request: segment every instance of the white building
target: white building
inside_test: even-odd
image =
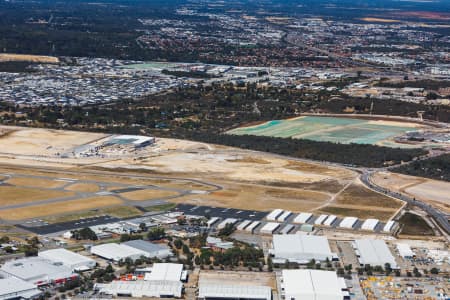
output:
[[[239,299],[272,300],[272,292],[270,287],[266,286],[259,286],[237,285],[228,285],[206,284],[200,284],[199,288],[199,292],[198,299],[202,300],[215,299]]]
[[[71,269],[59,263],[55,263],[52,261],[38,257],[30,257],[14,260],[10,260],[4,263],[0,269],[0,272],[7,276],[4,277],[13,276],[29,283],[35,284],[39,286],[49,284],[59,284],[78,277]]]
[[[220,219],[217,217],[213,217],[207,221],[207,226],[210,227],[218,221]]]
[[[296,217],[294,218],[293,223],[303,224],[308,222],[312,217],[313,215],[310,213],[301,213]]]
[[[391,233],[396,223],[394,223],[396,222],[391,220],[387,222],[383,228],[383,232],[390,233]]]
[[[172,256],[173,256],[173,254],[171,250],[168,246],[164,245],[156,244],[146,241],[142,240],[131,240],[121,244],[121,245],[125,245],[141,251],[144,252],[146,257],[154,258],[154,257],[162,259]]]
[[[276,221],[279,216],[283,213],[283,210],[281,209],[275,209],[266,216],[266,219],[270,221]]]
[[[233,218],[228,218],[224,220],[216,227],[219,229],[224,229],[227,225],[231,224],[232,225],[236,224],[238,221],[237,219]]]
[[[414,253],[409,245],[404,243],[397,243],[396,246],[400,256],[404,258],[410,259],[414,257],[415,255],[415,253]]]
[[[141,258],[142,256],[146,257],[148,254],[145,252],[132,247],[121,244],[111,243],[107,243],[109,244],[105,244],[94,246],[90,250],[92,254],[111,261],[117,262],[121,260],[124,260],[128,258],[135,260]]]
[[[37,256],[47,259],[56,263],[60,263],[74,271],[84,271],[92,269],[96,266],[96,262],[92,259],[76,253],[62,248],[60,248],[39,252]]]
[[[374,231],[378,224],[379,224],[379,220],[377,219],[368,219],[364,221],[361,227],[362,230],[370,231]]]
[[[328,226],[328,227],[333,225],[336,221],[337,220],[337,216],[335,215],[332,215],[328,216],[326,220],[323,223],[324,226]]]
[[[281,235],[273,235],[273,248],[270,253],[274,256],[273,261],[275,263],[283,263],[287,260],[291,262],[295,262],[303,264],[307,263],[313,259],[317,261],[326,261],[327,257],[331,261],[335,255],[331,251],[327,238],[323,236],[317,236],[297,234],[285,234]]]
[[[250,220],[244,220],[244,221],[240,223],[237,227],[238,232],[239,231],[242,231],[251,223],[253,222]]]
[[[247,232],[249,232],[253,233],[253,231],[262,223],[259,221],[254,221],[249,225],[245,228],[246,233]]]
[[[280,227],[280,225],[279,223],[269,222],[270,223],[266,223],[260,230],[260,233],[263,234],[271,234]]]
[[[291,300],[343,300],[347,293],[346,290],[345,281],[339,279],[334,271],[311,270],[282,270],[281,287],[281,294],[284,295],[284,299]]]
[[[132,297],[137,298],[144,297],[153,298],[151,297],[162,298],[181,298],[182,294],[183,284],[179,281],[114,281],[107,284],[97,284],[93,287],[101,294],[110,295],[116,297]]]
[[[146,281],[181,281],[183,274],[183,264],[167,263],[155,263],[151,269],[151,272],[146,273],[144,279]]]
[[[358,220],[358,218],[354,217],[346,217],[340,222],[339,227],[345,229],[352,229],[355,225]]]
[[[389,263],[392,269],[397,269],[397,264],[394,257],[388,247],[385,241],[381,240],[367,239],[361,239],[359,240],[355,240],[354,244],[355,251],[361,265],[381,266],[384,268],[385,264]]]
[[[328,215],[324,214],[320,215],[314,222],[314,225],[322,225],[324,221],[328,218]]]
[[[277,219],[277,221],[281,222],[285,222],[286,220],[292,213],[291,211],[284,211]]]
[[[14,277],[6,277],[4,278],[0,278],[0,299],[4,300],[11,299],[36,299],[43,295],[43,292],[37,288],[37,286],[33,284]]]

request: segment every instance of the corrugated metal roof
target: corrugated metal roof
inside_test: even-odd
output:
[[[379,223],[379,220],[377,219],[369,219],[365,220],[361,227],[362,230],[365,230],[374,231],[376,227]]]
[[[167,250],[170,250],[169,246],[156,244],[147,241],[141,240],[131,240],[126,242],[122,243],[122,245],[126,245],[128,246],[151,254],[155,252]]]
[[[53,249],[44,251],[38,253],[38,256],[55,262],[60,262],[67,267],[76,269],[77,266],[94,267],[96,264],[95,260],[92,259],[71,251],[61,248],[57,249]]]
[[[355,245],[360,255],[359,260],[362,265],[368,264],[372,266],[380,266],[384,267],[386,263],[390,264],[393,269],[398,268],[394,257],[388,247],[385,241],[381,240],[367,239],[361,239],[359,240],[355,240]]]
[[[181,276],[183,269],[183,265],[181,264],[167,263],[155,263],[152,268],[152,270],[150,273],[146,273],[145,276],[144,280],[147,281],[180,281]]]
[[[205,284],[201,284],[199,288],[199,298],[205,298],[238,299],[261,299],[272,300],[272,295],[271,288],[267,286],[259,286],[237,285],[225,285]]]
[[[282,286],[284,286],[285,298],[289,299],[293,298],[298,299],[317,299],[338,300],[342,300],[343,298],[341,283],[338,278],[335,272],[318,270],[282,270],[282,275],[283,281]]]

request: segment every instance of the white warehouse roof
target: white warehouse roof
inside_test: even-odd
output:
[[[281,222],[285,222],[286,220],[292,213],[291,211],[284,211],[277,219],[277,221]]]
[[[250,220],[245,220],[237,226],[237,230],[243,231],[241,230],[243,230],[251,223],[253,222]]]
[[[312,214],[310,213],[301,213],[296,217],[294,218],[293,223],[297,223],[302,224],[307,222],[312,216]]]
[[[259,221],[254,221],[244,229],[246,230],[244,231],[251,232],[258,226],[259,226],[261,222]]]
[[[287,260],[299,263],[306,263],[313,259],[320,261],[325,261],[327,258],[331,261],[333,257],[327,238],[323,236],[317,236],[297,234],[286,234],[282,235],[273,235],[273,249],[272,253],[274,257],[273,261],[279,263],[283,263]]]
[[[166,258],[174,255],[169,247],[165,245],[155,244],[148,241],[140,240],[131,240],[121,244],[121,245],[125,245],[144,252],[146,253],[146,257]]]
[[[95,260],[76,253],[62,248],[58,248],[40,252],[39,251],[38,256],[52,261],[56,263],[60,262],[61,263],[72,270],[82,271],[94,268],[96,264]]]
[[[282,281],[281,285],[284,289],[285,299],[318,300],[324,299],[325,300],[342,300],[344,295],[342,289],[346,288],[342,284],[342,282],[338,278],[335,272],[331,271],[313,270],[282,270]]]
[[[183,264],[167,263],[155,263],[152,268],[152,270],[150,273],[146,273],[144,280],[147,281],[180,281],[182,276],[183,268]]]
[[[389,249],[387,245],[384,240],[364,239],[355,240],[355,245],[357,252],[358,250],[360,264],[364,265],[368,264],[372,266],[380,266],[384,267],[386,263],[390,264],[391,268],[396,269],[397,265],[394,257]]]
[[[324,226],[330,226],[336,221],[337,217],[336,215],[331,215],[329,216],[328,216],[326,220],[323,223]]]
[[[49,260],[37,257],[29,257],[5,262],[0,269],[2,272],[16,277],[33,284],[41,285],[55,281],[56,282],[62,281],[66,279],[79,276],[77,274],[73,273],[71,269],[59,263],[55,263]]]
[[[140,258],[142,256],[146,256],[147,254],[146,252],[139,250],[129,246],[123,244],[109,243],[91,247],[91,253],[100,257],[107,259],[107,260],[118,261],[128,258],[135,260]]]
[[[266,223],[260,230],[260,233],[271,234],[281,225],[279,223],[269,222],[270,223]]]
[[[374,231],[376,227],[379,223],[379,220],[377,219],[369,219],[365,220],[361,227],[362,230],[373,231]]]
[[[322,225],[322,223],[329,217],[327,216],[329,215],[324,214],[320,215],[315,221],[314,224],[317,225]]]
[[[349,229],[353,228],[356,223],[358,220],[358,218],[354,217],[345,217],[341,222],[339,225],[340,228],[344,228]]]
[[[230,224],[234,225],[238,220],[234,218],[228,218],[224,220],[217,226],[218,229],[222,229],[226,227],[229,223]]]
[[[108,284],[96,284],[95,289],[104,294],[123,297],[126,296],[137,298],[140,297],[172,298],[173,297],[179,298],[181,297],[183,285],[180,281],[176,282],[170,281],[114,281]]]
[[[235,285],[227,285],[205,284],[200,284],[199,291],[198,299],[243,299],[272,300],[272,292],[270,287],[266,286],[257,286]]]
[[[416,255],[415,254],[409,245],[404,243],[397,243],[396,247],[399,252],[400,256],[404,258],[411,258]]]
[[[275,209],[266,216],[266,219],[271,221],[275,221],[283,212],[283,210],[281,209]]]
[[[27,282],[22,280],[15,277],[0,278],[0,299],[13,299],[17,298],[26,299],[35,298],[44,293],[38,289],[36,285]]]
[[[395,224],[395,223],[396,222],[391,220],[387,222],[383,229],[383,232],[388,232],[389,234],[392,230]]]

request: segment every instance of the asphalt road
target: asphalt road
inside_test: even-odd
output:
[[[450,234],[450,224],[446,215],[440,211],[436,209],[430,205],[416,200],[416,199],[408,197],[402,194],[391,191],[374,184],[370,178],[372,172],[364,171],[360,177],[362,182],[369,187],[374,190],[379,192],[404,201],[412,205],[416,206],[420,208],[429,214],[439,225],[447,234]]]

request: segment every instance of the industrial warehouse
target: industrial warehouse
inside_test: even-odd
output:
[[[336,254],[331,253],[330,247],[327,238],[322,236],[318,236],[295,234],[284,234],[280,235],[273,235],[273,249],[271,253],[273,256],[273,263],[296,262],[304,265],[312,260],[320,261],[324,261],[328,260],[331,261],[336,258]]]
[[[171,298],[181,298],[182,294],[183,286],[182,280],[186,280],[187,272],[183,271],[183,264],[159,263],[155,263],[152,268],[146,270],[144,280],[132,281],[116,281],[106,284],[96,284],[95,289],[101,294],[122,297],[148,297]]]
[[[344,279],[337,277],[336,273],[331,271],[313,270],[282,270],[281,281],[281,292],[284,299],[297,300],[337,300],[350,299]]]
[[[355,241],[353,245],[361,266],[369,265],[372,266],[379,266],[383,267],[388,263],[392,269],[398,269],[397,264],[394,257],[389,249],[387,245],[383,240],[365,239],[360,239]]]
[[[74,271],[84,271],[92,269],[96,266],[96,262],[92,259],[62,248],[57,249],[53,249],[45,251],[39,252],[38,256],[44,259],[46,259],[55,263],[59,263],[68,268]]]

